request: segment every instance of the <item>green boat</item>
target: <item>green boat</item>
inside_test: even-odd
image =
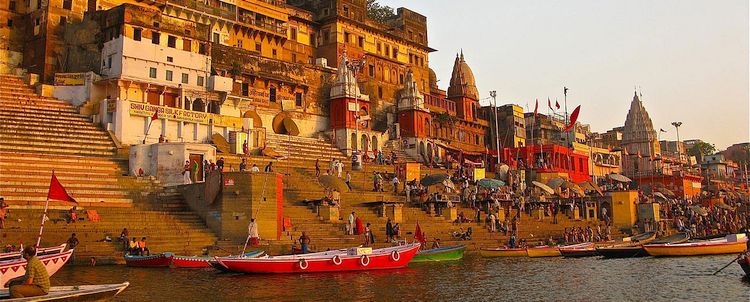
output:
[[[462,259],[465,249],[465,245],[457,245],[453,246],[431,249],[419,251],[414,257],[411,261],[411,263],[418,262],[451,261],[453,261]]]

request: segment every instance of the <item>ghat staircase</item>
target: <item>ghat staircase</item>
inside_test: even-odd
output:
[[[70,195],[78,201],[79,216],[85,220],[74,223],[66,223],[66,210],[76,204],[51,200],[42,246],[55,245],[66,241],[72,232],[77,233],[81,244],[77,250],[77,261],[88,261],[87,256],[95,256],[104,261],[122,261],[120,244],[100,241],[108,236],[115,240],[123,228],[128,228],[132,237],[147,237],[150,248],[154,251],[172,251],[178,253],[197,254],[215,242],[216,238],[199,218],[165,192],[157,181],[127,176],[127,158],[120,156],[109,134],[93,123],[70,104],[62,100],[37,95],[20,77],[0,74],[0,194],[10,206],[5,228],[0,230],[0,246],[29,244],[35,241],[50,182],[52,170]],[[100,223],[88,220],[85,210],[95,210],[101,218]]]
[[[270,161],[274,162],[274,172],[284,174],[284,216],[290,218],[293,227],[285,232],[281,241],[264,241],[261,248],[271,252],[282,253],[288,252],[293,244],[303,231],[312,238],[312,250],[321,250],[355,246],[363,243],[363,236],[347,235],[345,231],[345,220],[353,210],[364,223],[371,223],[377,242],[376,247],[385,246],[385,226],[387,219],[380,216],[377,209],[371,203],[383,200],[390,201],[404,201],[406,196],[394,194],[389,181],[385,180],[385,192],[373,192],[371,177],[375,171],[393,173],[395,166],[366,163],[362,171],[352,171],[348,158],[327,141],[323,139],[267,135],[267,144],[286,157],[281,159],[271,159],[260,156],[247,156],[248,165],[257,164],[261,169]],[[415,226],[418,221],[428,238],[440,238],[443,245],[458,244],[465,244],[473,250],[486,246],[494,246],[508,241],[508,236],[488,232],[484,227],[484,223],[455,224],[442,217],[435,217],[427,213],[415,205],[406,205],[403,209],[403,221],[401,225],[401,238],[412,240]],[[325,193],[322,187],[318,185],[315,175],[315,159],[320,159],[321,174],[325,172],[331,159],[341,160],[345,165],[344,171],[351,171],[353,191],[341,193],[340,221],[335,222],[322,221],[313,207],[307,205],[304,201],[320,199]],[[543,221],[536,221],[528,215],[523,214],[519,228],[520,238],[526,238],[531,242],[543,240],[551,236],[560,237],[564,229],[576,226],[586,226],[587,222],[570,220],[562,215],[558,216],[558,224],[552,224],[549,218]],[[473,235],[472,241],[462,241],[453,239],[450,233],[472,227]],[[226,167],[238,167],[241,157],[233,154],[224,154]],[[458,211],[473,219],[475,212],[471,209],[458,205]],[[423,166],[420,173],[447,173],[447,170],[431,169]],[[234,251],[242,247],[229,243],[226,248]],[[406,154],[397,154],[401,159],[405,158]],[[483,219],[487,213],[482,213]]]

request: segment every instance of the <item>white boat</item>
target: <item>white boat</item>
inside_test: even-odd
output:
[[[0,288],[5,288],[7,282],[14,278],[25,275],[27,261],[24,259],[17,259],[19,260],[7,261],[0,264]],[[43,256],[38,257],[45,267],[50,277],[66,264],[74,250],[72,249],[62,253]]]
[[[19,302],[24,301],[97,301],[108,300],[117,295],[130,285],[128,281],[120,284],[87,285],[71,286],[59,286],[51,287],[48,295],[24,298],[9,299],[10,295],[8,289],[4,289],[0,290],[0,300],[5,301]]]
[[[66,243],[56,246],[44,248],[37,249],[37,256],[41,256],[61,253],[67,245]],[[4,262],[10,260],[16,260],[21,258],[21,251],[14,251],[16,252],[0,253],[0,262]]]

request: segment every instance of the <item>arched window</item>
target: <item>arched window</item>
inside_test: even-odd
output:
[[[192,108],[193,111],[204,112],[205,112],[205,105],[202,99],[198,98],[193,101]]]

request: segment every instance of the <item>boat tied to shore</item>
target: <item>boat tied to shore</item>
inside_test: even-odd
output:
[[[47,255],[58,254],[62,252],[67,246],[66,242],[62,244],[57,246],[42,248],[37,248],[37,256],[43,256]],[[22,258],[22,253],[20,250],[14,252],[0,253],[0,262],[3,262],[11,260],[16,260]]]
[[[419,251],[420,243],[413,243],[404,245],[372,250],[368,248],[351,248],[347,250],[339,250],[305,254],[278,256],[271,256],[267,255],[255,258],[221,257],[216,257],[216,260],[230,271],[242,273],[262,274],[283,273],[305,273],[376,270],[404,268]]]
[[[544,246],[540,246],[530,247],[526,248],[528,257],[532,258],[547,257],[557,257],[561,256],[560,249],[556,246],[542,245]]]
[[[503,247],[501,248],[480,248],[480,255],[483,257],[493,258],[494,257],[528,257],[526,248],[511,248]]]
[[[169,253],[159,253],[161,254],[147,255],[149,256],[127,255],[124,256],[125,260],[127,266],[134,267],[167,267],[171,264],[175,254]]]
[[[722,238],[704,241],[681,243],[646,244],[642,246],[648,254],[652,256],[692,256],[709,255],[732,254],[738,254],[746,251],[746,246],[748,239],[744,234],[732,234]]]
[[[463,258],[466,247],[465,245],[457,245],[455,246],[451,246],[433,249],[421,250],[412,258],[411,263],[425,262],[446,261],[452,261],[459,260]]]
[[[656,240],[656,232],[646,232],[641,234],[626,238],[627,240],[606,246],[597,246],[596,249],[597,253],[605,258],[627,258],[648,256],[642,248],[642,244],[651,242]]]
[[[215,257],[209,256],[183,256],[175,255],[172,260],[171,267],[180,268],[202,268],[213,267],[212,262],[215,262]],[[252,251],[235,257],[241,257],[252,258],[260,256],[265,252],[263,251]]]
[[[129,286],[129,282],[125,282],[118,284],[86,285],[70,286],[57,286],[51,287],[48,294],[40,296],[10,299],[10,294],[8,289],[0,289],[0,300],[12,302],[24,302],[29,301],[42,302],[55,301],[59,302],[64,301],[107,301],[120,293]]]

